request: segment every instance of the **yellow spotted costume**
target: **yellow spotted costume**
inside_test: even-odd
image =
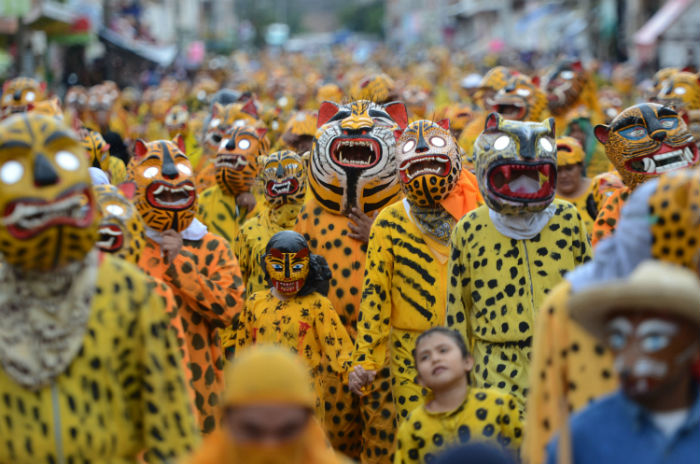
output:
[[[329,300],[318,293],[281,300],[273,295],[270,289],[253,294],[246,302],[246,307],[241,315],[236,335],[236,350],[258,343],[282,345],[299,354],[309,369],[314,382],[317,399],[317,414],[322,421],[327,389],[322,376],[324,366],[330,366],[337,375],[342,376],[345,372],[345,364],[350,361],[352,343],[338,316]]]
[[[444,449],[455,445],[478,442],[487,442],[497,446],[507,447],[516,453],[522,440],[523,432],[516,401],[512,396],[493,389],[470,388],[463,403],[454,411],[437,413],[429,412],[423,403],[411,412],[408,418],[399,428],[394,464],[419,464],[432,462]]]

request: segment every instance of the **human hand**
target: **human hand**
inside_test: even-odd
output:
[[[349,374],[348,379],[348,388],[354,393],[359,396],[364,396],[366,393],[362,391],[363,388],[373,382],[376,376],[376,370],[365,370],[361,365],[356,365]]]
[[[379,212],[374,212],[372,216],[368,216],[364,212],[357,208],[353,207],[348,217],[352,220],[347,224],[351,231],[348,236],[364,243],[367,243],[369,239],[371,227],[378,213]]]
[[[236,198],[236,202],[237,206],[241,209],[245,209],[247,211],[252,211],[256,205],[256,201],[255,197],[252,193],[248,192],[244,192],[239,194]]]
[[[172,229],[164,231],[161,235],[163,240],[162,239],[161,249],[166,263],[172,263],[176,257],[177,257],[181,250],[183,242],[180,233]]]

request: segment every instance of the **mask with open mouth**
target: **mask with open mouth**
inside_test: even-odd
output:
[[[537,87],[539,81],[520,74],[513,74],[510,77],[506,86],[500,89],[493,98],[488,100],[487,103],[491,110],[497,112],[507,119],[523,121],[539,121],[547,105],[547,99],[545,93]]]
[[[543,86],[547,94],[548,105],[550,110],[553,115],[560,115],[570,108],[579,97],[583,91],[587,80],[587,76],[582,64],[580,61],[563,61],[553,68],[546,76],[543,82]]]
[[[80,142],[69,128],[55,118],[41,114],[28,113],[9,117],[0,124],[0,172],[2,220],[0,227],[0,252],[6,262],[23,270],[49,271],[83,259],[94,245],[96,237],[96,218],[94,200],[88,168],[87,156]]]
[[[224,193],[234,196],[250,191],[258,172],[258,166],[257,157],[267,152],[269,144],[265,136],[267,130],[263,128],[258,128],[248,125],[232,127],[225,135],[218,150],[215,161],[215,175],[217,183]]]
[[[125,260],[135,263],[139,261],[140,255],[145,243],[145,227],[141,217],[134,206],[117,187],[106,184],[93,187],[101,216],[101,220],[98,226],[98,235],[97,247],[104,252],[111,253]]]
[[[258,126],[260,122],[257,111],[253,100],[248,100],[245,102],[239,102],[223,105],[217,102],[214,103],[210,117],[207,122],[207,127],[204,136],[204,140],[203,147],[206,154],[213,156],[216,154],[222,142],[226,135],[232,128],[242,126]]]
[[[673,109],[652,103],[644,103],[624,109],[609,125],[598,125],[595,129],[595,134],[598,140],[605,145],[606,154],[619,173],[626,186],[633,188],[645,181],[666,172],[698,164],[698,149],[685,123]]]
[[[39,82],[32,78],[23,77],[19,77],[14,79],[6,81],[3,86],[2,97],[0,101],[0,117],[5,118],[13,114],[25,112],[31,110],[34,104],[45,99],[46,82]]]
[[[688,112],[700,110],[700,74],[685,72],[675,72],[662,81],[658,92],[656,96],[656,101],[661,104],[672,108],[678,112],[687,122],[690,130],[695,137],[696,141],[700,141],[700,122],[691,120]]]
[[[189,226],[195,216],[197,199],[191,165],[184,151],[184,140],[180,136],[173,141],[160,140],[148,143],[138,139],[134,146],[134,156],[128,164],[128,178],[136,184],[135,205],[147,226],[157,231],[174,230],[181,232]]]
[[[407,117],[405,105],[397,102],[380,105],[365,99],[344,105],[324,101],[319,111],[318,128],[311,153],[309,184],[315,197],[325,209],[335,214],[348,214],[354,206],[368,214],[394,201],[400,189],[396,173],[395,144],[394,129],[406,127]]]
[[[413,122],[404,130],[397,142],[398,177],[403,191],[410,203],[420,207],[434,207],[451,193],[458,181],[461,170],[461,154],[456,142],[449,131],[449,121],[445,119],[438,122],[423,120]]]
[[[491,113],[487,118],[484,130],[477,139],[475,145],[476,167],[476,175],[481,193],[488,207],[496,212],[513,215],[540,211],[546,208],[554,198],[557,174],[556,163],[556,149],[554,119],[550,118],[540,123],[504,120],[498,113]]]
[[[287,150],[283,150],[259,157],[259,163],[261,167],[260,177],[263,183],[265,197],[273,210],[287,204],[296,204],[301,205],[305,197],[306,191],[306,181],[305,162],[297,153]]]

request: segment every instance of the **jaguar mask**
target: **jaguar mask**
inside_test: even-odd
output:
[[[314,196],[325,209],[336,214],[348,214],[354,206],[368,215],[395,200],[400,188],[396,174],[395,142],[394,129],[405,128],[407,124],[406,106],[399,102],[382,105],[366,100],[361,100],[345,105],[324,101],[319,111],[316,134],[311,154],[309,184]]]
[[[56,118],[34,113],[10,116],[0,124],[0,168],[2,223],[0,230],[0,252],[9,264],[23,270],[49,271],[82,260],[93,247],[96,239],[96,208],[88,168],[88,159],[80,142],[71,130]]]
[[[2,97],[0,104],[0,117],[5,118],[12,114],[24,112],[31,110],[35,103],[45,99],[46,84],[44,82],[40,83],[34,79],[25,77],[19,77],[14,79],[6,81],[3,86]]]
[[[434,207],[449,195],[456,185],[462,168],[460,151],[456,142],[449,131],[449,120],[443,120],[436,122],[425,120],[420,120],[409,124],[397,141],[397,159],[399,180],[403,191],[409,201],[413,204],[420,207]]]
[[[259,125],[258,114],[252,99],[244,103],[232,103],[225,105],[218,103],[214,103],[211,114],[204,137],[204,148],[206,152],[213,155],[217,153],[219,147],[227,132],[231,130],[234,126],[253,125]]]
[[[488,207],[494,211],[504,214],[515,215],[540,211],[546,208],[554,199],[557,176],[557,160],[554,119],[550,118],[540,123],[504,120],[498,113],[492,113],[487,116],[484,130],[475,141],[476,175],[481,193]]]
[[[128,166],[128,178],[136,184],[137,190],[134,199],[136,207],[147,226],[159,232],[173,229],[180,232],[186,229],[194,219],[197,201],[191,164],[184,152],[184,142],[181,136],[174,141],[161,140],[148,143],[138,139],[134,146],[134,155]]]
[[[99,237],[97,243],[98,248],[105,252],[114,254],[123,259],[134,263],[138,263],[140,255],[145,243],[145,229],[143,220],[133,204],[114,185],[99,185],[93,187],[95,192],[98,206],[101,213],[101,220],[98,227]],[[124,188],[131,188],[134,184],[126,183]]]
[[[269,143],[265,137],[266,129],[258,128],[248,125],[234,125],[225,135],[216,155],[215,162],[215,175],[217,183],[224,193],[234,196],[244,192],[249,192],[255,181],[258,171],[258,165],[257,158],[269,150]]]
[[[625,109],[608,125],[599,125],[595,127],[595,136],[605,147],[606,154],[619,173],[626,186],[633,188],[645,181],[666,172],[698,164],[698,149],[685,123],[676,111],[668,107],[652,103],[643,103]]]
[[[500,89],[493,98],[487,101],[487,105],[493,111],[497,112],[507,119],[523,121],[539,121],[543,113],[547,106],[547,98],[545,94],[538,86],[539,81],[520,74],[515,74],[510,77],[506,86]]]
[[[587,78],[586,73],[580,61],[569,62],[565,61],[554,67],[546,76],[543,83],[544,88],[547,94],[548,104],[550,110],[553,115],[558,115],[562,114],[570,108],[579,97],[585,88]]]

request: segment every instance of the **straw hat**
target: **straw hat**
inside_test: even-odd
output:
[[[657,260],[649,260],[641,263],[628,278],[611,281],[605,284],[593,286],[572,295],[569,301],[569,312],[571,317],[599,339],[605,336],[605,324],[611,311],[620,311],[631,312],[653,310],[669,313],[688,320],[700,326],[700,281],[697,275],[688,269]]]

